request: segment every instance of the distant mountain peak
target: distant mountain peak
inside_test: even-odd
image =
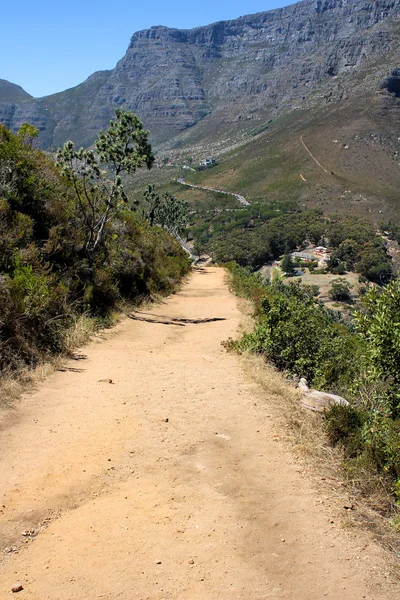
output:
[[[4,101],[17,102],[21,100],[34,98],[28,93],[20,86],[3,79],[0,79],[0,101]]]
[[[79,144],[88,145],[113,116],[116,107],[122,107],[138,114],[156,141],[169,140],[204,121],[209,123],[210,136],[218,129],[220,136],[238,123],[264,121],[284,113],[316,105],[339,102],[344,98],[375,91],[400,65],[399,36],[400,0],[305,0],[282,8],[184,30],[159,25],[134,33],[126,53],[113,70],[96,72],[80,85],[60,93],[34,100],[19,87],[8,83],[0,89],[0,121],[15,130],[24,122],[29,121],[41,130],[40,138],[43,147],[57,146],[69,138]]]

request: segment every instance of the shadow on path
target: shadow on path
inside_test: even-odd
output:
[[[181,318],[171,318],[166,316],[160,315],[156,315],[149,313],[141,312],[137,311],[127,316],[133,320],[134,320],[167,325],[172,325],[179,326],[183,327],[189,324],[199,324],[226,320],[227,319],[222,317],[206,318],[193,319]]]

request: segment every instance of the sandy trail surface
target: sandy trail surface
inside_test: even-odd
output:
[[[18,597],[38,600],[133,599],[253,600],[258,599],[322,600],[386,600],[399,597],[399,587],[385,575],[385,553],[362,535],[338,527],[310,483],[304,477],[295,461],[277,437],[267,397],[241,370],[239,357],[226,353],[219,343],[236,332],[240,317],[235,298],[228,292],[222,268],[198,268],[179,293],[151,309],[140,310],[65,364],[65,371],[52,374],[34,393],[26,395],[14,409],[2,414],[0,437],[0,598]],[[18,583],[24,589],[14,595],[10,589]]]

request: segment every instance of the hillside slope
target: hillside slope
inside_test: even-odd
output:
[[[251,202],[257,199],[278,200],[297,200],[300,205],[320,208],[325,212],[348,212],[368,216],[377,223],[398,215],[398,191],[400,187],[400,143],[399,100],[385,93],[378,92],[366,95],[359,100],[351,98],[339,103],[288,113],[272,121],[263,134],[245,136],[242,142],[230,150],[229,144],[211,143],[207,149],[218,157],[219,163],[216,167],[196,174],[184,170],[185,178],[192,182],[244,194]],[[184,163],[191,150],[179,150],[167,149],[174,162]],[[160,182],[170,180],[168,169],[160,166],[157,175]],[[193,144],[191,155],[202,152],[198,145]]]

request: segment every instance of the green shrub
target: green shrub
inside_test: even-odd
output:
[[[366,341],[365,364],[369,379],[373,382],[382,381],[387,382],[387,389],[384,394],[387,404],[386,408],[392,418],[400,418],[400,280],[399,278],[381,290],[373,286],[365,293],[362,299],[362,309],[357,311],[354,316],[357,330],[362,338]]]
[[[337,314],[333,313],[316,301],[314,296],[315,290],[301,286],[298,282],[285,285],[279,282],[270,284],[266,289],[261,301],[261,307],[258,313],[258,321],[254,331],[242,337],[241,346],[263,355],[280,369],[295,373],[326,389],[337,389],[353,378],[358,351],[357,340]]]
[[[339,262],[337,266],[333,268],[331,268],[331,271],[333,274],[342,275],[346,274],[346,268],[345,263],[341,262]]]
[[[44,153],[25,144],[23,136],[15,136],[0,124],[0,370],[17,368],[24,364],[34,365],[44,355],[70,348],[68,331],[75,327],[81,316],[106,319],[109,312],[122,300],[137,302],[154,294],[171,293],[190,268],[190,262],[178,242],[159,227],[151,228],[142,217],[120,205],[105,222],[100,243],[88,254],[86,247],[88,229],[82,226],[83,213],[79,209],[74,182],[61,174],[52,161]]]
[[[365,422],[361,432],[366,450],[373,460],[379,470],[387,473],[397,480],[400,476],[400,419],[392,419],[384,415],[374,414]]]
[[[318,267],[318,262],[316,261],[300,261],[299,263],[301,268],[309,268],[310,270],[314,269]]]
[[[344,467],[349,477],[359,480],[376,479],[398,498],[400,485],[400,279],[393,281],[385,288],[369,287],[363,296],[361,308],[355,312],[353,320],[345,323],[339,313],[328,309],[316,301],[313,290],[296,282],[285,284],[281,282],[260,284],[255,276],[232,264],[230,268],[236,281],[247,282],[244,286],[232,286],[236,291],[256,300],[256,324],[254,330],[237,341],[231,339],[226,342],[226,348],[236,350],[249,350],[260,354],[279,368],[305,377],[318,389],[340,393],[350,401],[350,406],[334,405],[326,412],[324,422],[330,442],[343,448]],[[367,494],[369,484],[365,484]]]
[[[345,302],[349,303],[352,302],[351,292],[350,291],[353,286],[344,278],[339,278],[331,281],[331,289],[327,292],[330,298],[335,301],[341,302]]]
[[[226,269],[230,272],[231,276],[230,285],[232,290],[236,295],[253,300],[258,308],[261,297],[264,293],[269,284],[268,280],[259,273],[254,273],[249,269],[240,267],[236,262],[232,262],[225,265]]]
[[[365,418],[362,412],[351,406],[339,405],[332,405],[330,409],[325,413],[325,428],[329,439],[332,445],[342,444],[345,450],[346,457],[354,457],[360,454],[363,447],[362,432],[362,428]]]
[[[327,270],[323,268],[319,269],[311,269],[310,267],[310,274],[313,275],[322,275],[327,274]]]

